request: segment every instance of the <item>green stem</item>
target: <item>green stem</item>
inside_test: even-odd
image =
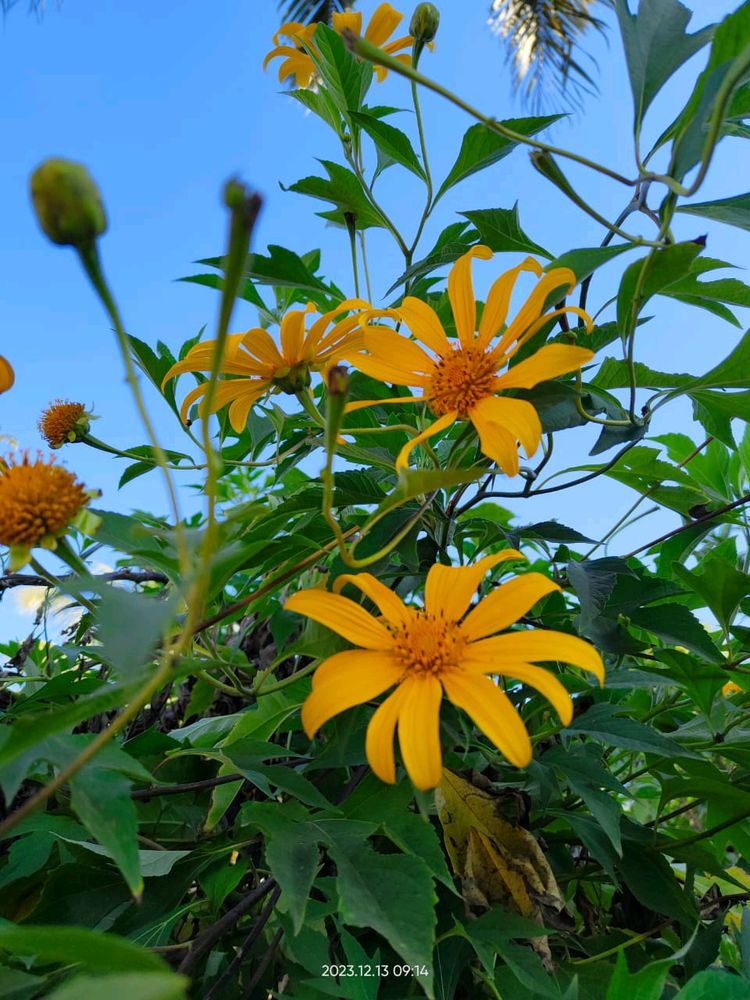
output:
[[[492,131],[514,142],[564,157],[605,175],[618,182],[627,186],[635,186],[639,178],[631,180],[576,153],[546,144],[514,131],[486,116],[459,97],[437,83],[421,74],[411,66],[398,61],[364,39],[346,31],[341,33],[346,43],[359,57],[380,65],[438,94],[463,110]]]
[[[177,496],[171,477],[166,457],[160,444],[146,408],[131,355],[130,343],[121,321],[120,315],[103,273],[96,245],[92,244],[84,247],[77,248],[80,261],[112,322],[126,374],[126,380],[132,393],[136,407],[153,451],[156,461],[162,472],[175,526],[175,536],[181,569],[184,574],[188,571],[189,559]]]
[[[362,265],[367,293],[368,302],[372,303],[372,291],[369,271],[367,258],[365,233],[364,230],[360,230],[359,235],[361,254]]]

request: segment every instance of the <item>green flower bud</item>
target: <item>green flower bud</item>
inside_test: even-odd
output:
[[[107,229],[107,221],[99,190],[84,165],[63,159],[51,158],[39,165],[31,176],[31,196],[40,226],[47,236],[56,244],[80,247],[89,245]]]
[[[416,41],[423,45],[432,41],[437,34],[440,18],[439,10],[432,3],[424,2],[418,4],[414,11],[410,24],[409,31]]]

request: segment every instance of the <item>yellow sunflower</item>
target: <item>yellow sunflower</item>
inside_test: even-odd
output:
[[[368,322],[364,325],[366,354],[348,359],[361,371],[380,380],[421,389],[421,395],[350,403],[346,412],[382,403],[425,403],[436,419],[424,432],[411,438],[397,458],[397,469],[406,468],[412,448],[458,421],[469,419],[478,433],[482,452],[509,476],[519,473],[518,441],[528,457],[536,451],[543,433],[539,417],[531,402],[503,395],[508,389],[532,389],[538,383],[578,369],[593,357],[593,352],[585,348],[560,344],[547,344],[530,356],[503,372],[517,351],[551,319],[568,311],[580,316],[589,332],[593,322],[583,310],[571,305],[544,312],[548,295],[561,288],[560,297],[574,288],[576,276],[568,268],[556,268],[543,275],[540,263],[530,258],[500,276],[491,287],[478,325],[471,270],[472,258],[492,259],[493,253],[479,244],[458,259],[449,273],[447,289],[459,342],[451,343],[435,311],[422,300],[408,295],[395,310],[373,310],[368,317],[388,316],[407,326],[415,341],[389,328]],[[520,273],[531,272],[540,279],[515,318],[506,325],[511,295]]]
[[[238,434],[245,429],[249,412],[257,400],[270,393],[286,392],[293,395],[310,385],[310,373],[324,370],[333,365],[345,354],[361,348],[363,338],[360,321],[361,310],[369,307],[362,299],[347,299],[333,310],[321,315],[306,331],[304,318],[316,308],[309,302],[305,310],[290,310],[283,317],[280,327],[280,349],[266,330],[257,327],[228,337],[221,367],[221,374],[238,377],[223,379],[217,385],[211,408],[212,414],[228,404],[230,424]],[[186,372],[211,372],[216,341],[210,340],[194,345],[183,360],[173,365],[163,378],[162,387],[171,379]],[[181,406],[181,418],[186,421],[190,406],[203,396],[206,390],[206,383],[201,383],[187,394]],[[352,309],[359,310],[353,315],[335,322],[335,316]]]
[[[309,739],[334,715],[375,698],[396,686],[371,717],[366,736],[366,754],[374,773],[387,783],[396,781],[393,741],[397,724],[403,763],[416,788],[424,790],[437,786],[442,778],[439,715],[443,692],[453,704],[465,711],[514,766],[523,767],[531,761],[532,749],[525,725],[505,692],[486,675],[508,676],[535,688],[552,703],[565,726],[572,720],[572,699],[556,676],[534,664],[543,661],[561,661],[589,671],[603,684],[604,670],[601,656],[588,642],[562,632],[529,629],[494,635],[516,622],[541,598],[561,588],[540,573],[526,573],[500,585],[466,614],[473,594],[490,568],[508,560],[525,558],[516,550],[506,550],[465,567],[432,566],[426,578],[424,608],[409,607],[370,573],[338,576],[336,590],[351,582],[376,605],[381,615],[377,618],[343,595],[312,588],[289,597],[284,607],[313,619],[360,647],[332,655],[316,669],[311,693],[302,707],[302,722]]]
[[[277,72],[280,83],[293,76],[297,87],[309,88],[316,74],[315,63],[305,49],[314,49],[313,36],[317,27],[316,23],[305,25],[298,22],[286,22],[273,36],[274,47],[264,59],[263,68],[274,58],[285,57]],[[374,12],[364,32],[364,39],[408,65],[411,57],[401,50],[412,47],[413,37],[407,35],[388,41],[403,19],[403,15],[397,11],[388,3],[381,3]],[[332,14],[332,29],[340,34],[347,28],[358,35],[362,35],[362,13],[347,11]],[[374,70],[379,83],[387,74],[387,68],[375,65]]]

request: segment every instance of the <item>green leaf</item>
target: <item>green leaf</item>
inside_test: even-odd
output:
[[[436,195],[435,202],[451,187],[472,174],[496,163],[507,155],[517,146],[517,142],[502,136],[480,123],[470,127],[464,135],[458,157]],[[546,116],[504,120],[498,123],[513,131],[524,136],[533,136],[560,119],[562,115]]]
[[[512,209],[483,209],[459,213],[468,219],[478,230],[480,243],[487,245],[493,252],[519,252],[539,255],[550,259],[552,255],[543,248],[531,240],[521,228],[519,218],[517,201]]]
[[[688,274],[694,261],[704,248],[703,244],[695,242],[674,243],[656,251],[630,265],[623,274],[617,297],[617,322],[622,336],[631,328],[633,322],[649,299]]]
[[[186,1000],[188,980],[171,972],[155,973],[134,973],[92,977],[85,975],[74,977],[48,995],[49,1000],[80,1000],[85,997],[105,997],[110,1000]]]
[[[629,243],[591,248],[572,249],[553,260],[545,267],[545,272],[557,268],[568,268],[574,272],[578,284],[582,282],[601,266],[625,252],[634,249],[636,245]]]
[[[675,995],[674,1000],[746,1000],[747,994],[747,979],[719,969],[708,969],[698,973]]]
[[[696,922],[697,912],[691,897],[685,893],[672,868],[662,854],[642,844],[629,841],[625,844],[624,855],[618,866],[629,888],[638,901],[650,910],[660,913],[692,926]]]
[[[633,973],[629,969],[628,964],[623,951],[618,951],[614,973],[607,989],[606,1000],[622,1000],[626,997],[630,1000],[660,1000],[665,982],[669,972],[671,960],[651,963]]]
[[[619,559],[610,557],[594,560],[570,561],[567,567],[568,578],[579,600],[581,610],[578,619],[580,629],[584,632],[600,614],[616,583],[618,575],[633,574],[626,563]]]
[[[72,809],[89,832],[108,852],[121,872],[133,895],[138,898],[143,890],[143,877],[141,871],[137,837],[138,823],[136,808],[130,796],[131,781],[122,774],[98,767],[96,761],[81,769],[70,781]]]
[[[697,594],[714,614],[723,628],[727,628],[737,611],[742,600],[750,594],[750,576],[738,570],[723,558],[709,558],[701,564],[701,573],[690,570],[676,562],[673,567],[674,574],[682,583]]]
[[[353,120],[370,136],[379,151],[386,157],[389,162],[396,162],[403,166],[421,179],[425,178],[424,171],[407,135],[397,128],[371,115],[362,113],[352,114]]]
[[[736,447],[731,421],[736,418],[746,422],[750,421],[750,391],[726,393],[706,390],[688,393],[693,405],[693,415],[695,420],[699,421],[708,433],[712,435],[732,449]]]
[[[631,14],[628,8],[628,0],[616,0],[616,10],[623,42],[634,103],[634,130],[638,135],[644,115],[659,90],[681,65],[710,40],[713,30],[713,25],[691,35],[684,31],[693,14],[677,0],[640,0],[638,14]]]
[[[401,506],[409,500],[417,497],[426,496],[437,490],[457,485],[474,482],[486,472],[485,466],[475,466],[470,468],[460,469],[449,469],[409,470],[401,473],[396,487],[378,508],[377,513],[383,513]]]
[[[713,201],[678,206],[676,211],[701,217],[720,222],[750,231],[750,192],[747,193]]]
[[[654,729],[622,714],[628,710],[621,706],[604,703],[600,703],[593,706],[584,713],[573,720],[567,732],[591,736],[610,746],[615,746],[647,753],[652,753],[667,757],[695,757],[693,753],[680,746],[677,742]]]
[[[325,84],[321,91],[326,92],[342,114],[359,111],[372,79],[373,72],[371,64],[357,60],[348,52],[341,36],[324,23],[319,23],[314,34],[314,46],[310,48],[310,54]]]
[[[40,963],[59,962],[67,965],[78,964],[93,972],[151,972],[164,974],[168,967],[159,956],[123,937],[91,930],[60,925],[17,925],[5,920],[0,920],[0,948],[17,956],[34,956]]]
[[[662,604],[639,609],[630,613],[629,618],[633,624],[650,632],[669,644],[681,645],[712,663],[720,662],[724,659],[703,626],[687,607],[676,604]]]
[[[35,997],[42,995],[42,989],[47,985],[44,977],[31,975],[23,971],[2,966],[0,970],[0,1000],[31,1000]]]
[[[264,834],[266,859],[271,872],[281,887],[283,906],[290,913],[296,933],[300,931],[304,923],[309,894],[319,863],[318,841],[322,839],[317,828],[306,821],[306,812],[294,803],[285,805],[269,802],[243,804],[241,812],[242,823],[258,827]]]
[[[367,847],[337,838],[330,843],[328,850],[337,867],[336,883],[339,895],[341,920],[346,924],[373,929],[382,935],[406,963],[427,966],[431,971],[436,921],[435,904],[437,899],[428,867],[422,860],[411,855],[379,854]]]
[[[714,28],[711,48],[706,68],[698,78],[690,98],[675,122],[659,141],[658,146],[666,138],[674,137],[672,156],[669,173],[678,181],[683,179],[686,173],[702,160],[707,153],[707,134],[709,123],[715,114],[717,98],[722,90],[740,70],[733,89],[743,82],[746,71],[747,47],[750,36],[750,5],[746,2]],[[728,109],[731,114],[731,91]],[[744,63],[745,74],[741,72]]]
[[[331,161],[320,160],[328,175],[328,179],[315,176],[311,176],[298,181],[283,190],[291,191],[329,202],[336,206],[336,212],[322,213],[322,216],[342,226],[346,226],[345,215],[353,216],[355,228],[364,229],[371,227],[385,227],[385,222],[378,210],[373,207],[358,177],[350,170]]]

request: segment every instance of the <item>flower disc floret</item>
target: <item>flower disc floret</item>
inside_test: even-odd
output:
[[[77,441],[89,430],[89,416],[83,404],[66,400],[57,399],[44,410],[38,422],[38,429],[46,442],[52,449],[57,449],[65,444]]]
[[[57,465],[52,458],[46,460],[39,454],[32,463],[27,453],[23,453],[19,462],[11,455],[0,464],[0,544],[10,547],[19,555],[37,546],[54,548],[58,538],[62,536],[89,503],[90,495],[71,471]],[[15,567],[24,563],[14,559]]]
[[[356,648],[335,654],[319,665],[313,677],[312,692],[302,707],[302,724],[310,739],[332,716],[391,691],[374,713],[368,725],[365,748],[370,767],[384,782],[396,782],[396,769],[393,746],[396,727],[404,766],[415,786],[426,791],[440,783],[442,764],[439,715],[443,695],[470,715],[476,725],[516,767],[524,767],[531,761],[532,749],[528,733],[510,698],[488,675],[500,675],[531,686],[551,702],[566,726],[573,716],[572,699],[556,675],[535,664],[556,660],[592,672],[602,684],[605,670],[600,655],[588,642],[566,633],[536,629],[505,631],[545,597],[561,588],[542,574],[529,572],[499,585],[468,611],[473,594],[488,571],[505,561],[524,559],[516,550],[505,550],[465,567],[432,566],[426,578],[424,607],[410,607],[369,573],[338,576],[334,594],[312,588],[289,597],[284,608],[311,618],[353,643]],[[376,607],[380,615],[373,615],[339,592],[347,585],[356,586]]]

